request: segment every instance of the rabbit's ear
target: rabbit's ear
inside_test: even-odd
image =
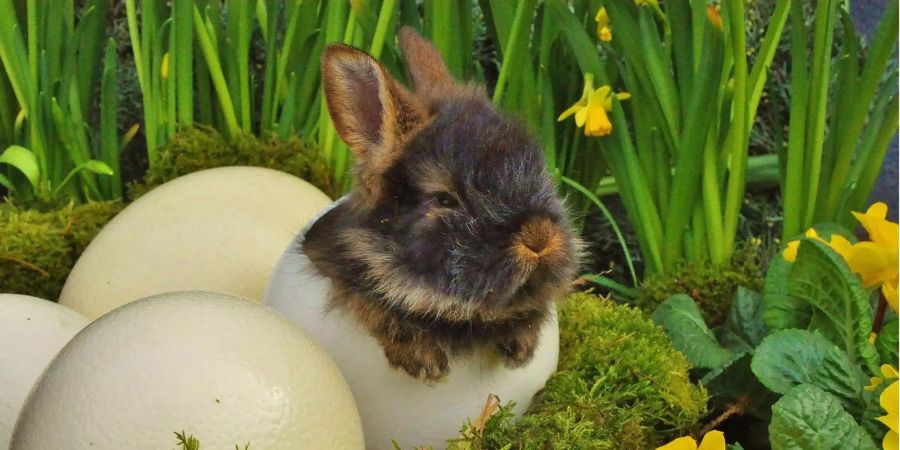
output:
[[[404,26],[399,32],[399,41],[403,56],[405,60],[409,74],[413,84],[414,92],[429,99],[439,98],[445,90],[455,84],[454,79],[450,74],[438,50],[409,26]]]
[[[373,58],[360,50],[340,44],[331,44],[324,50],[321,62],[324,90],[330,116],[339,135],[357,157],[359,180],[371,192],[376,194],[379,190],[380,177],[402,153],[402,142],[404,137],[428,118],[425,110],[409,92],[395,81],[385,69]]]

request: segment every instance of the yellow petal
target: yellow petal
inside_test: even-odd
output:
[[[575,120],[577,127],[583,127],[588,117],[589,111],[588,107],[581,107],[575,115]]]
[[[595,20],[598,24],[598,26],[607,27],[609,22],[609,17],[605,7],[601,7],[598,11],[597,15],[595,16]]]
[[[626,100],[631,98],[631,94],[626,92],[619,92],[621,93],[617,93],[616,96],[619,100]]]
[[[881,406],[888,414],[877,419],[894,431],[898,431],[898,404],[898,386],[900,386],[900,382],[894,381],[883,391],[880,397],[879,402]]]
[[[898,433],[894,431],[888,431],[883,439],[882,445],[884,450],[898,450]]]
[[[698,450],[726,450],[726,443],[723,432],[717,431],[709,431],[703,438]]]
[[[784,259],[791,263],[795,262],[797,255],[800,243],[800,241],[796,240],[788,243],[782,255]]]
[[[888,245],[896,248],[898,245],[898,235],[900,235],[900,230],[897,223],[886,220],[887,210],[887,205],[881,202],[877,202],[870,206],[864,214],[853,212],[854,216],[866,230],[871,241]]]
[[[853,245],[847,254],[841,254],[847,262],[851,270],[861,276],[864,287],[871,288],[892,279],[898,276],[898,250],[873,242],[860,242]]]
[[[676,439],[665,445],[657,448],[656,450],[697,450],[697,443],[693,438],[689,437],[682,437]]]
[[[573,105],[562,113],[558,118],[558,121],[562,121],[574,114],[585,107],[585,105],[580,104],[580,102]]]
[[[885,364],[880,367],[881,372],[885,379],[893,379],[898,378],[898,373],[895,368],[888,364]]]
[[[894,312],[898,312],[898,282],[897,277],[884,283],[881,288],[884,296],[888,304]]]

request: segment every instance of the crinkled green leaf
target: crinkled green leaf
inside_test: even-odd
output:
[[[822,336],[804,330],[791,329],[778,331],[765,338],[757,348],[750,367],[761,383],[774,392],[785,394],[797,385],[811,382],[818,366],[834,345]]]
[[[849,359],[845,352],[820,335],[809,331],[792,329],[779,331],[766,338],[758,347],[751,365],[753,372],[764,385],[775,392],[785,394],[799,384],[812,384],[831,394],[840,401],[845,409],[855,415],[860,415],[865,407],[862,388],[867,381],[859,366]]]
[[[898,365],[898,347],[900,343],[898,343],[900,331],[898,331],[898,319],[895,317],[886,321],[881,331],[876,337],[875,346],[882,364],[890,364],[897,368]]]
[[[739,286],[734,297],[725,325],[722,329],[721,340],[722,345],[734,351],[752,351],[769,332],[763,318],[764,310],[763,296],[755,291]]]
[[[876,373],[878,369],[878,355],[873,345],[868,340],[872,325],[872,313],[868,294],[862,287],[858,276],[850,272],[843,258],[823,243],[807,238],[800,245],[797,258],[791,268],[788,281],[789,296],[804,302],[812,307],[813,313],[809,328],[819,332],[844,350],[852,361],[866,366],[870,372]]]
[[[767,272],[764,291],[764,300],[765,306],[764,319],[769,329],[774,330],[793,328],[806,328],[812,316],[812,307],[799,298],[791,296],[788,289],[788,280],[792,264],[784,259],[780,252],[772,261]],[[842,236],[852,242],[856,242],[855,236],[848,230],[837,224],[831,223],[822,223],[813,227],[821,238],[828,240],[835,234]],[[796,236],[793,240],[803,239],[804,235]]]
[[[733,352],[720,346],[711,330],[707,327],[697,306],[689,296],[682,294],[678,294],[671,297],[659,306],[650,317],[653,321],[663,327],[671,340],[674,347],[685,355],[694,367],[711,369],[721,366],[731,360]]]
[[[804,384],[793,388],[772,407],[773,417],[768,429],[772,450],[875,450],[876,448],[871,438],[841,406],[840,402],[834,397],[816,386]]]
[[[37,159],[33,153],[27,148],[17,145],[9,145],[0,156],[0,164],[7,164],[22,172],[27,178],[35,189],[39,183],[40,171]]]

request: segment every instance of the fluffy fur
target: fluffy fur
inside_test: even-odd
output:
[[[478,345],[491,345],[511,367],[530,361],[551,302],[567,292],[578,266],[579,245],[549,177],[538,145],[521,124],[496,112],[480,87],[458,84],[449,75],[436,49],[410,29],[400,31],[401,44],[414,85],[412,93],[398,83],[373,58],[361,51],[341,45],[330,45],[323,54],[322,67],[326,98],[335,128],[357,157],[357,184],[348,199],[322,217],[307,233],[298,250],[306,253],[317,270],[332,281],[331,307],[354,315],[380,342],[390,363],[415,376],[438,380],[448,372],[448,353],[466,352]]]

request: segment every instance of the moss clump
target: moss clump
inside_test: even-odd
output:
[[[77,259],[102,226],[124,207],[119,201],[89,203],[77,205],[71,204],[59,209],[47,212],[20,208],[12,203],[0,203],[0,292],[30,295],[51,300],[56,300],[68,275]]]
[[[213,129],[205,127],[196,127],[183,130],[170,137],[165,146],[160,150],[158,164],[149,169],[144,178],[144,183],[131,185],[129,191],[133,199],[139,197],[154,187],[180,176],[210,168],[236,165],[266,167],[290,173],[311,183],[333,198],[340,191],[335,187],[330,171],[314,145],[295,136],[283,140],[276,138],[263,139],[247,134],[239,135],[231,139],[227,139]]]
[[[573,294],[560,309],[560,355],[559,370],[548,382],[540,400],[519,420],[515,422],[508,406],[502,408],[485,423],[482,431],[470,425],[464,427],[461,439],[451,443],[450,449],[486,450],[491,449],[652,449],[673,437],[688,433],[706,413],[707,392],[690,382],[688,375],[690,367],[685,357],[672,347],[664,331],[646,318],[639,310],[615,304],[608,300],[588,293]]]
[[[736,251],[730,263],[723,265],[714,265],[708,262],[683,261],[671,273],[652,277],[645,281],[634,304],[649,314],[660,304],[673,295],[681,293],[688,295],[694,299],[701,311],[707,324],[713,326],[724,323],[733,297],[739,285],[761,292],[764,283],[765,263],[762,249],[751,245],[747,245]]]

